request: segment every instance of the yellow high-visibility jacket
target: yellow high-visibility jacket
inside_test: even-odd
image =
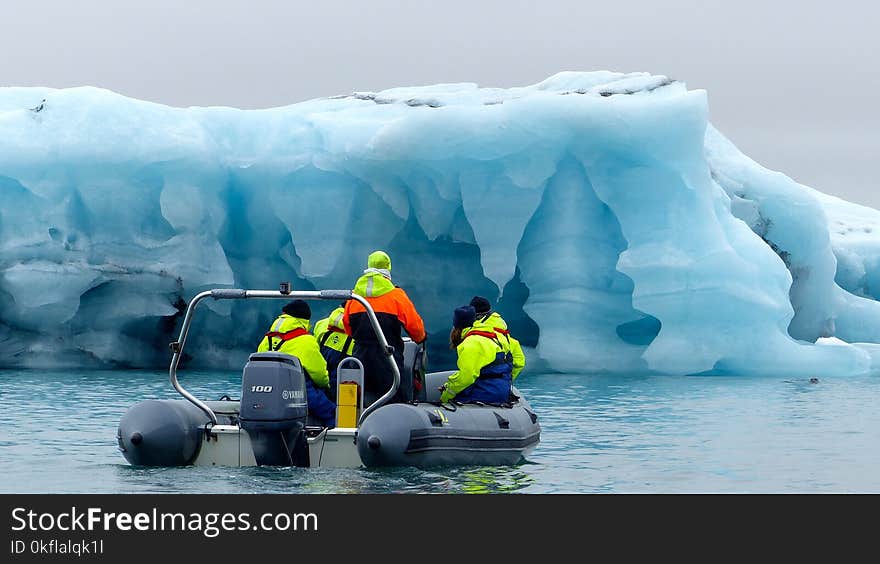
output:
[[[488,317],[479,319],[484,323],[492,328],[498,334],[498,338],[504,351],[511,353],[513,364],[512,379],[515,380],[526,364],[526,359],[519,341],[511,336],[505,321],[497,312],[493,312]]]
[[[345,332],[343,321],[344,311],[344,307],[338,307],[330,313],[328,317],[320,320],[316,323],[313,332],[316,339],[320,345],[325,346],[349,356],[353,354],[354,341]],[[343,351],[344,344],[347,340],[349,343],[348,347]],[[329,331],[330,333],[322,343],[323,337]]]
[[[474,331],[495,334],[490,324],[478,320],[471,327],[465,328],[462,332],[462,341],[456,348],[458,356],[457,366],[458,370],[448,378],[441,395],[441,402],[447,402],[454,398],[458,393],[472,385],[480,375],[481,369],[494,362],[499,352],[506,352],[497,337],[493,338],[480,335],[467,336]]]
[[[271,350],[292,355],[298,358],[301,364],[316,387],[323,388],[329,388],[329,377],[325,358],[321,355],[318,343],[314,336],[308,333],[309,327],[309,320],[293,317],[287,314],[282,314],[273,323],[269,332],[278,334],[291,333],[299,329],[304,331],[297,331],[297,333],[303,333],[286,340],[282,337],[264,336],[258,347],[257,352],[265,352]]]

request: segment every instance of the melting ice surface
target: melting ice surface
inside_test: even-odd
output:
[[[383,248],[392,255],[394,280],[405,288],[425,318],[434,350],[444,350],[452,309],[479,293],[492,298],[524,344],[532,346],[531,365],[566,372],[700,374],[855,375],[876,369],[880,339],[880,236],[880,213],[817,192],[748,159],[708,123],[705,91],[688,91],[683,83],[643,73],[565,72],[527,88],[495,89],[461,83],[357,93],[264,110],[165,107],[98,89],[0,88],[0,362],[5,366],[162,366],[168,359],[166,344],[175,338],[183,306],[196,292],[213,287],[273,288],[286,279],[297,289],[351,288],[370,251]],[[281,304],[210,302],[187,341],[194,366],[240,367]],[[336,304],[314,307],[316,317]]]

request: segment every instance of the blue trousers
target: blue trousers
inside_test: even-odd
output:
[[[330,427],[335,427],[336,405],[328,398],[326,393],[322,389],[316,388],[310,378],[306,378],[308,414],[320,420],[323,426]]]
[[[337,391],[337,372],[338,364],[349,355],[326,346],[321,346],[320,348],[322,356],[324,357],[327,362],[327,366],[330,382],[330,398],[335,400],[335,396]]]
[[[457,394],[454,398],[457,402],[466,403],[480,402],[489,403],[504,403],[508,401],[511,387],[511,377],[508,375],[502,377],[488,378],[478,378],[474,383]]]

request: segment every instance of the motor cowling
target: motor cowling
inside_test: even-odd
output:
[[[291,355],[276,352],[252,353],[243,370],[240,410],[240,424],[250,437],[256,461],[259,465],[278,466],[309,466],[307,443],[304,430],[308,414],[305,375],[299,359]]]

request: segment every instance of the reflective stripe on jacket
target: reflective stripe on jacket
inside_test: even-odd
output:
[[[345,331],[343,320],[344,312],[344,307],[338,307],[330,313],[328,317],[317,322],[314,330],[314,334],[321,347],[328,347],[333,350],[349,356],[353,353],[354,341]]]
[[[378,272],[368,272],[359,278],[353,291],[366,298],[375,312],[384,335],[389,344],[402,352],[403,346],[401,331],[405,329],[414,342],[423,342],[426,335],[423,321],[403,289],[394,286],[390,280]],[[366,313],[365,307],[355,300],[348,300],[345,305],[343,319],[344,328],[359,344],[378,343],[377,339]]]

